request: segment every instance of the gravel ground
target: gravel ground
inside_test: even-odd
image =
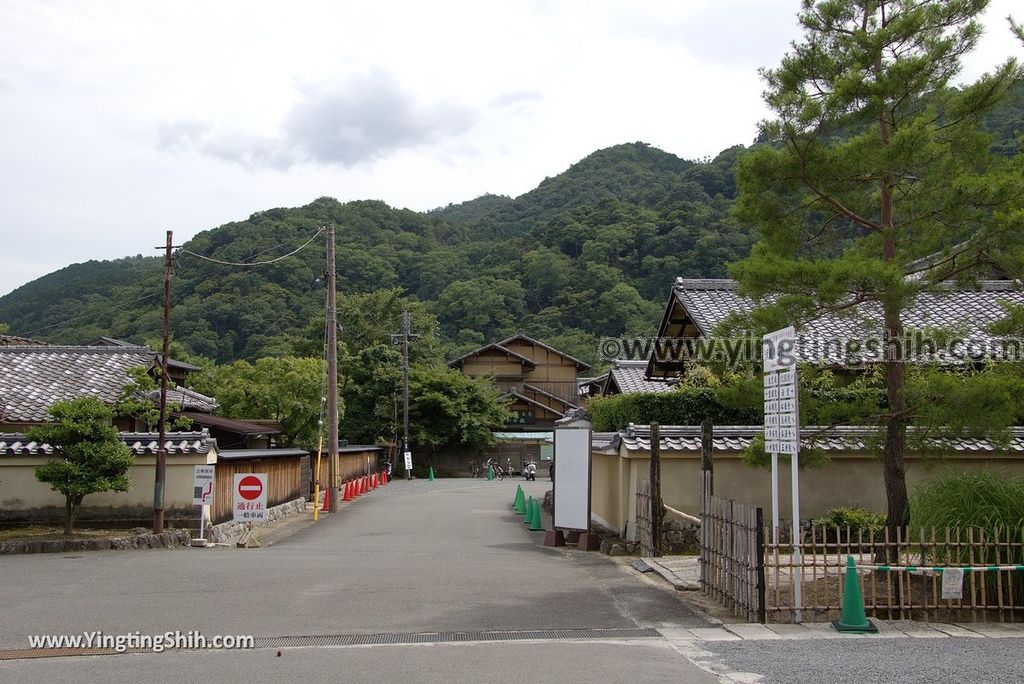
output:
[[[707,642],[701,645],[732,671],[762,674],[766,683],[807,683],[898,682],[908,684],[953,681],[1002,684],[1024,681],[1024,642],[1020,639],[986,639],[952,638],[934,639],[896,638],[872,640],[836,640]]]

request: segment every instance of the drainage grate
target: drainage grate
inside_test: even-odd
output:
[[[653,628],[599,628],[595,629],[567,629],[545,630],[404,633],[352,635],[319,635],[272,637],[257,637],[254,641],[254,648],[323,647],[424,644],[522,641],[535,640],[545,641],[594,639],[617,640],[660,638],[661,634]],[[8,660],[106,655],[118,654],[111,648],[56,648],[52,649],[0,649],[0,661]],[[145,649],[129,649],[126,653],[150,653]]]
[[[660,632],[652,628],[600,628],[596,629],[572,629],[504,631],[451,632],[391,634],[300,636],[258,638],[254,641],[256,648],[331,646],[392,645],[413,644],[483,642],[494,642],[536,640],[549,641],[556,640],[661,638]]]

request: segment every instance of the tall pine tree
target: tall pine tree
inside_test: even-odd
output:
[[[908,366],[899,346],[905,334],[904,313],[920,295],[944,281],[969,279],[995,267],[1019,275],[1024,237],[1024,183],[1020,159],[994,156],[980,126],[983,117],[1023,75],[1013,59],[968,87],[953,88],[961,57],[975,47],[982,33],[976,18],[985,8],[988,0],[805,0],[798,18],[804,32],[778,68],[761,71],[767,86],[765,98],[777,117],[762,124],[762,145],[741,162],[737,217],[758,229],[760,239],[750,256],[731,269],[743,291],[756,298],[775,295],[774,303],[758,312],[763,325],[799,323],[827,311],[855,313],[865,305],[879,308],[887,353],[884,369],[886,409],[875,421],[884,429],[883,468],[888,508],[887,526],[894,528],[909,524],[909,510],[904,463],[908,427],[931,409],[915,404],[914,397],[928,394],[908,392]],[[931,255],[924,269],[919,259]]]

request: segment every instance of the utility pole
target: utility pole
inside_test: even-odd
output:
[[[328,512],[335,512],[339,507],[337,485],[338,467],[338,453],[339,449],[338,438],[337,373],[337,324],[336,285],[335,244],[335,228],[333,224],[327,227],[327,314],[326,318],[327,332],[327,371],[328,375],[327,390],[329,479],[328,490],[330,507]]]
[[[392,344],[401,344],[403,361],[403,435],[401,445],[401,455],[404,463],[404,453],[409,450],[409,341],[418,339],[418,335],[410,334],[411,320],[411,313],[405,309],[402,314],[402,321],[401,334],[391,335]],[[411,479],[410,469],[406,468],[405,476],[407,480]],[[397,405],[395,411],[397,415]]]
[[[164,501],[166,474],[166,463],[167,451],[165,442],[166,438],[169,340],[170,334],[170,304],[173,231],[167,230],[166,235],[164,272],[162,347],[160,361],[160,397],[159,438],[156,460],[154,488],[154,513],[153,530],[156,535],[164,531]]]
[[[403,401],[403,459],[405,453],[409,448],[409,341],[410,321],[411,317],[408,310],[404,310],[402,318],[403,372],[403,392],[404,396]],[[405,479],[410,481],[411,477],[410,469],[405,468]]]

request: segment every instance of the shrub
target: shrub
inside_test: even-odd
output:
[[[862,538],[867,541],[872,533],[877,535],[884,528],[885,520],[885,515],[860,506],[842,507],[830,509],[824,517],[812,520],[812,526],[824,526],[827,540],[831,542],[839,541],[852,542]]]
[[[993,472],[947,473],[917,486],[911,498],[912,528],[937,528],[956,527],[992,530],[996,528],[1015,529],[1024,525],[1024,477],[1005,477]]]

